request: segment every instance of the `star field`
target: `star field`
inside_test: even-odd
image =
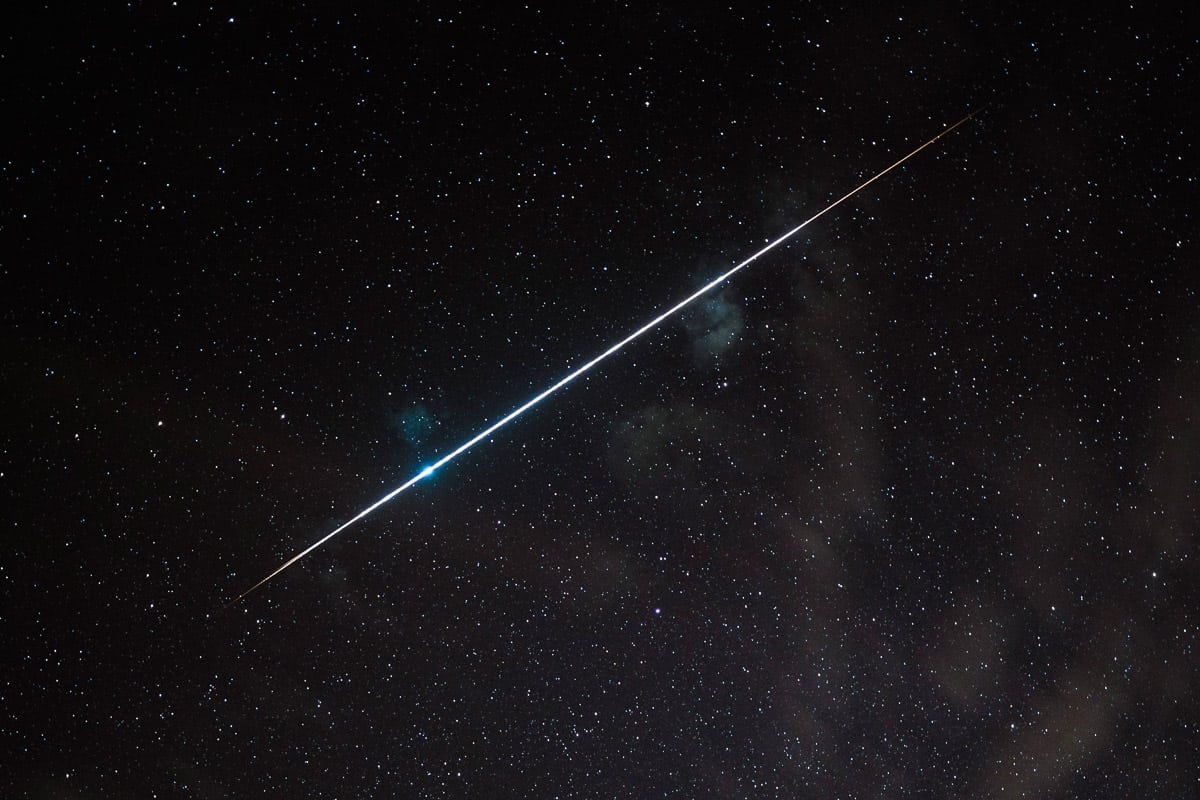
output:
[[[7,797],[815,798],[832,797],[1190,797],[1198,792],[1197,524],[1200,514],[1200,321],[1196,243],[1198,27],[1194,15],[1145,5],[1072,13],[1040,7],[991,12],[922,6],[906,11],[826,4],[704,11],[663,5],[489,10],[442,4],[209,5],[180,2],[78,7],[50,3],[13,13],[0,60],[8,143],[3,157],[2,372],[6,392],[0,448],[7,542],[0,564],[0,793]],[[975,118],[689,307],[238,603],[225,605],[297,552],[622,337],[967,113]]]

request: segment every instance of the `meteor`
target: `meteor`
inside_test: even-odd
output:
[[[790,239],[809,225],[903,164],[975,116],[979,111],[974,111],[948,127],[904,156],[829,204],[807,219],[690,294],[593,358],[575,369],[549,387],[421,470],[406,481],[309,546],[292,557],[264,578],[236,597],[229,605],[235,604],[264,585],[310,553],[426,478],[497,431],[653,329],[726,281],[764,255]]]

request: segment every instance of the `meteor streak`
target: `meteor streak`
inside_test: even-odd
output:
[[[316,549],[392,500],[420,481],[429,477],[439,469],[581,376],[721,284],[767,253],[788,240],[812,223],[875,182],[974,117],[979,112],[975,111],[951,125],[895,162],[832,202],[812,216],[707,283],[596,356],[572,371],[552,385],[421,470],[415,475],[285,562],[274,571],[231,601],[229,605],[235,604],[271,580]]]

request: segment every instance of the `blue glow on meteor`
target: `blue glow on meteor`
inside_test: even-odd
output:
[[[430,476],[433,472],[461,455],[556,392],[574,381],[699,298],[708,293],[759,258],[791,238],[807,226],[913,157],[975,116],[977,112],[972,112],[889,166],[828,205],[817,213],[701,287],[587,362],[576,368],[554,384],[481,431],[433,463],[424,467],[417,474],[287,561],[273,572],[230,602],[237,602],[340,533],[372,513],[421,480]]]

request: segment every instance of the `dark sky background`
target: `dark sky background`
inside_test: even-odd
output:
[[[1200,274],[1197,270],[1197,16],[1142,2],[1069,15],[1044,4],[1001,13],[798,4],[706,12],[661,4],[491,11],[437,4],[177,4],[48,4],[9,18],[0,66],[4,120],[0,471],[5,539],[0,568],[0,795],[25,798],[174,797],[618,798],[1193,797],[1200,791],[1197,548],[1200,489]],[[978,108],[978,116],[688,309],[234,606],[225,603],[428,463],[957,119]]]

